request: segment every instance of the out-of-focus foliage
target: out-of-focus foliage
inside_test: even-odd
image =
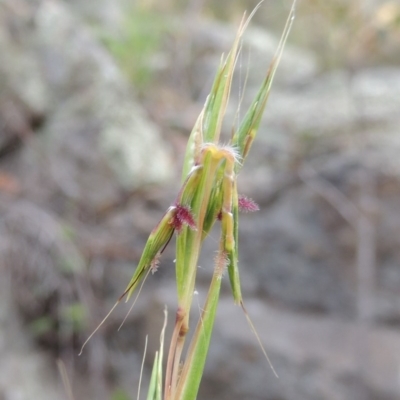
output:
[[[85,308],[83,304],[79,302],[75,302],[66,306],[61,309],[61,315],[64,321],[72,326],[74,332],[80,332],[87,328],[87,313]]]
[[[46,334],[47,334],[53,330],[55,325],[55,322],[50,316],[46,315],[41,317],[40,317],[35,320],[29,325],[29,329],[35,338],[38,338]]]
[[[399,61],[400,53],[392,50],[400,40],[400,3],[392,0],[372,2],[367,8],[365,2],[341,0],[302,0],[298,5],[296,22],[290,42],[316,52],[325,68],[330,69],[345,65],[351,68],[367,65],[375,65],[382,62],[394,63]],[[192,8],[200,11],[209,18],[225,21],[240,20],[243,10],[252,10],[257,4],[259,0],[247,0],[231,2],[227,0],[210,2],[193,0],[187,4],[181,1],[173,1],[165,2],[161,5],[151,1],[141,1],[127,11],[125,24],[121,29],[121,36],[105,36],[104,41],[120,65],[139,91],[143,91],[154,77],[154,72],[164,67],[165,61],[160,51],[167,36],[176,34],[177,27],[172,22],[176,16],[183,16]],[[254,22],[278,33],[281,27],[279,23],[287,11],[290,2],[265,1],[255,17]]]
[[[346,64],[353,67],[384,62],[394,63],[399,61],[400,53],[392,50],[400,40],[400,2],[393,0],[379,0],[368,2],[340,0],[304,0],[298,3],[296,23],[289,42],[317,51],[326,68],[333,68]],[[268,24],[268,28],[279,32],[279,27],[276,16],[284,14],[290,2],[269,1],[264,3],[255,17],[255,22],[263,25]],[[243,9],[252,9],[258,1],[247,0],[235,2],[235,6],[231,6],[229,1],[210,2],[210,14],[227,21],[238,17]]]
[[[138,5],[140,6],[134,6],[127,11],[124,25],[121,29],[121,34],[117,36],[111,36],[107,35],[103,36],[104,43],[116,59],[119,65],[138,90],[144,90],[146,86],[151,80],[153,75],[153,71],[158,69],[159,65],[163,63],[162,57],[158,57],[157,53],[161,46],[162,38],[168,33],[170,26],[166,17],[161,13],[157,12],[150,8]]]
[[[131,398],[131,396],[127,394],[124,390],[120,389],[117,389],[112,395],[112,396],[111,400],[130,400]]]
[[[319,0],[305,0],[299,5],[298,20],[293,38],[297,39],[299,45],[305,45],[317,51],[326,67],[331,68],[340,66],[344,64],[354,68],[361,66],[385,62],[393,63],[399,61],[399,54],[392,51],[395,42],[400,40],[400,3],[393,1],[376,1],[367,6],[365,2],[356,1],[334,0],[327,1]]]

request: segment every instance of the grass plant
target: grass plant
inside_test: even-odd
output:
[[[230,52],[222,58],[209,95],[190,135],[184,160],[181,188],[176,199],[150,234],[137,267],[126,289],[116,304],[126,296],[128,300],[141,283],[146,276],[157,268],[161,255],[175,233],[177,234],[176,247],[176,278],[178,305],[172,337],[169,348],[164,379],[162,368],[164,337],[162,333],[160,350],[156,355],[147,400],[192,400],[196,399],[203,372],[214,323],[219,298],[222,276],[228,271],[234,302],[242,307],[253,331],[255,330],[246,312],[241,292],[238,264],[238,222],[239,210],[255,211],[259,208],[253,201],[237,193],[237,177],[245,161],[256,135],[270,93],[271,85],[283,51],[294,17],[294,8],[293,4],[277,50],[259,90],[244,117],[226,144],[221,144],[220,138],[222,123],[227,107],[235,67],[241,47],[241,39],[248,24],[255,11],[247,18],[243,18]],[[205,239],[216,222],[220,224],[220,236],[213,274],[204,306],[185,355],[184,347],[190,324],[190,311],[193,299],[199,255]],[[259,341],[262,350],[267,358],[265,351]]]

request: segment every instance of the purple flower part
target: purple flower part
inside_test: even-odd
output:
[[[177,218],[176,214],[175,214],[170,223],[177,232],[178,233],[180,233],[183,227],[183,224],[181,220]]]
[[[257,203],[256,203],[251,199],[241,195],[239,195],[238,201],[239,211],[246,212],[251,212],[258,211],[259,209],[259,207]]]
[[[174,206],[177,208],[176,209],[172,224],[179,234],[183,227],[183,225],[188,225],[192,230],[196,230],[197,229],[195,220],[193,215],[189,207],[178,204]]]

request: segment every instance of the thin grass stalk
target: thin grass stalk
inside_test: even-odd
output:
[[[216,265],[205,304],[192,339],[188,352],[187,358],[183,367],[177,389],[175,399],[184,400],[191,400],[196,399],[207,355],[212,332],[219,298],[222,276],[225,269],[227,260],[221,245],[221,249],[216,261]]]
[[[243,27],[246,23],[242,22],[239,31],[227,60],[219,69],[210,96],[191,136],[189,149],[185,161],[187,169],[191,161],[197,165],[203,151],[202,174],[198,188],[193,196],[191,208],[197,219],[197,231],[186,229],[177,239],[177,250],[176,269],[179,307],[169,355],[166,379],[166,400],[186,398],[186,381],[194,380],[199,383],[201,376],[198,372],[204,367],[205,355],[203,351],[204,361],[194,349],[198,347],[199,336],[194,337],[182,372],[179,377],[180,363],[186,335],[189,328],[189,315],[192,302],[197,265],[201,245],[205,235],[203,231],[204,221],[208,221],[205,229],[210,230],[213,223],[210,218],[218,212],[211,207],[222,202],[221,217],[222,247],[229,264],[229,276],[236,304],[243,304],[241,294],[239,276],[237,265],[238,213],[238,201],[235,171],[239,170],[241,165],[228,153],[217,147],[208,150],[196,148],[202,138],[208,143],[218,140],[230,90],[235,62]],[[277,56],[272,64],[261,88],[238,130],[232,139],[232,144],[237,147],[242,158],[246,157],[259,125],[269,94],[271,83],[287,36],[285,31]],[[195,356],[198,368],[192,367]],[[218,165],[223,165],[217,175]],[[192,161],[189,157],[196,157]]]
[[[193,295],[199,254],[202,241],[202,235],[204,219],[206,214],[208,201],[212,190],[213,177],[218,166],[219,160],[213,160],[213,152],[206,152],[204,157],[202,169],[202,176],[199,182],[197,191],[193,198],[191,208],[194,214],[197,215],[197,230],[194,231],[187,228],[177,237],[177,247],[176,270],[178,294],[178,309],[175,326],[173,334],[173,339],[177,341],[172,345],[168,358],[166,377],[166,399],[174,398],[174,389],[177,384],[180,361],[184,345],[187,332],[189,328],[189,318]]]
[[[178,303],[175,325],[168,355],[165,382],[164,400],[195,400],[203,371],[215,317],[223,271],[227,266],[235,303],[242,306],[251,327],[255,332],[254,327],[245,310],[241,293],[238,266],[238,221],[239,199],[237,191],[237,175],[240,170],[254,140],[268,99],[272,83],[294,16],[294,3],[277,50],[277,51],[262,85],[245,116],[227,146],[219,145],[219,139],[229,97],[234,69],[241,46],[241,38],[255,10],[247,19],[243,18],[230,52],[220,64],[209,96],[190,136],[184,160],[181,190],[174,205],[169,208],[159,224],[153,231],[149,238],[138,266],[124,294],[128,293],[128,298],[149,269],[153,267],[168,243],[174,230],[178,233],[176,245],[176,272]],[[221,236],[218,256],[205,305],[182,367],[181,360],[186,337],[189,327],[190,311],[192,303],[199,255],[203,241],[218,218],[221,222]],[[160,355],[155,362],[159,371]],[[260,341],[261,348],[268,359]]]
[[[257,132],[269,95],[271,85],[285,45],[294,17],[294,2],[276,53],[263,83],[245,116],[227,146],[222,146],[218,142],[230,92],[234,68],[241,45],[241,38],[258,5],[248,19],[243,18],[231,50],[225,60],[221,62],[209,96],[190,136],[184,161],[181,189],[174,204],[169,207],[159,223],[150,234],[137,267],[126,289],[111,310],[83,345],[81,350],[125,295],[129,298],[142,280],[144,281],[150,272],[156,268],[158,261],[174,232],[178,234],[176,248],[176,271],[178,302],[175,325],[169,350],[165,378],[164,400],[195,400],[202,375],[213,327],[223,271],[228,268],[230,282],[235,303],[241,306],[267,360],[269,360],[258,335],[245,309],[241,293],[238,266],[238,223],[239,197],[237,191],[237,176],[248,154]],[[221,236],[217,260],[204,308],[188,350],[186,358],[181,368],[182,353],[189,326],[190,311],[192,303],[199,255],[203,241],[210,231],[216,220],[221,220]],[[160,351],[156,356],[148,394],[148,400],[161,400],[162,360],[165,324],[162,331]],[[250,204],[249,210],[256,208]]]

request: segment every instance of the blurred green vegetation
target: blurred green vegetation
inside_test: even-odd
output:
[[[369,2],[362,0],[353,1],[343,0],[298,0],[296,19],[289,42],[313,51],[319,57],[320,63],[325,69],[344,67],[355,68],[383,63],[398,63],[400,59],[400,51],[394,51],[400,40],[400,2],[393,0]],[[193,16],[193,9],[204,18],[218,20],[225,22],[239,21],[244,10],[250,11],[258,4],[259,0],[249,0],[189,1],[173,0],[162,2],[143,0],[137,2],[127,10],[125,21],[118,35],[100,35],[108,48],[139,93],[143,93],[154,78],[156,72],[164,67],[161,55],[166,55],[166,43],[181,35],[174,20]],[[264,27],[279,34],[292,1],[265,1],[254,17],[254,24]],[[174,65],[166,65],[171,69]],[[197,3],[201,4],[196,8]]]
[[[80,332],[84,331],[87,327],[87,323],[88,317],[86,310],[83,304],[79,302],[74,302],[76,303],[69,304],[61,309],[61,317],[64,322],[72,326],[74,332]]]
[[[111,400],[131,400],[131,396],[127,395],[129,394],[125,392],[125,391],[121,389],[116,389],[112,395]]]
[[[298,16],[291,39],[297,44],[311,49],[318,55],[322,65],[329,69],[341,67],[357,68],[385,63],[392,64],[400,61],[400,55],[398,51],[393,51],[399,43],[400,37],[400,2],[391,0],[370,2],[359,0],[355,1],[339,0],[304,0],[299,3]]]
[[[297,2],[296,20],[288,42],[314,51],[318,56],[322,65],[328,69],[344,66],[357,67],[382,63],[400,63],[400,2],[396,0],[378,0],[374,1],[358,0],[351,1],[345,0],[302,0]],[[284,1],[265,1],[254,18],[254,23],[273,31],[278,34],[281,30],[284,18],[293,0]],[[237,20],[245,9],[252,10],[259,0],[244,0],[232,2],[226,1],[208,2],[208,15],[226,21]]]
[[[119,36],[104,35],[102,39],[106,46],[115,58],[121,68],[130,80],[139,91],[144,90],[153,77],[153,73],[157,68],[157,55],[162,43],[162,39],[170,31],[171,27],[168,19],[165,15],[147,7],[135,6],[127,10],[124,24],[121,28],[121,32]]]
[[[44,338],[49,334],[57,335],[60,326],[65,325],[69,327],[71,331],[71,334],[80,333],[85,331],[87,327],[88,316],[84,305],[79,302],[75,302],[61,307],[59,315],[46,314],[34,319],[29,323],[28,328],[33,336],[39,339]]]
[[[55,323],[54,319],[50,316],[49,315],[45,315],[43,316],[38,318],[31,322],[28,327],[29,330],[34,337],[38,338],[54,330],[55,328]]]

